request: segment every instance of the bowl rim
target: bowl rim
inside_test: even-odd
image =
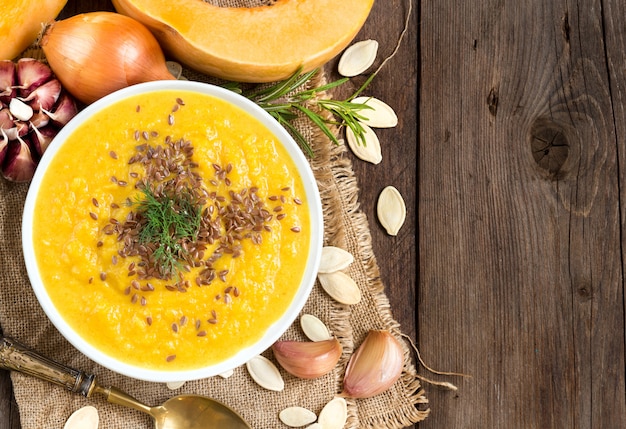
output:
[[[267,350],[292,325],[306,303],[315,283],[323,245],[324,225],[320,194],[311,166],[292,136],[266,111],[249,99],[223,87],[204,82],[175,80],[141,83],[121,89],[104,97],[85,107],[60,130],[43,154],[27,192],[22,219],[22,247],[28,278],[38,301],[47,317],[66,340],[85,356],[109,370],[136,379],[155,382],[170,382],[189,381],[218,375],[245,364],[249,359]],[[81,125],[93,115],[111,104],[132,96],[172,89],[184,91],[196,91],[206,95],[217,97],[242,109],[258,120],[275,135],[295,163],[303,182],[309,209],[311,232],[308,261],[298,290],[291,303],[283,315],[267,329],[261,339],[220,363],[193,369],[173,371],[144,368],[123,362],[100,351],[75,332],[56,309],[39,275],[37,262],[35,257],[32,226],[39,186],[52,159],[69,136]]]

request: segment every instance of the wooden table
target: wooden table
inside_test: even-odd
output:
[[[448,1],[414,2],[413,16],[399,51],[385,66],[366,92],[389,103],[401,117],[398,127],[380,132],[384,161],[376,167],[354,158],[354,169],[360,184],[359,202],[369,220],[374,249],[394,314],[404,332],[416,340],[425,363],[437,370],[463,372],[471,378],[434,375],[420,366],[422,376],[458,385],[456,393],[426,384],[432,414],[418,428],[626,428],[624,280],[625,175],[626,167],[626,3],[622,1]],[[380,42],[378,63],[391,53],[404,24],[408,0],[378,0],[358,39],[374,38]],[[379,192],[387,185],[398,187],[408,205],[407,221],[397,237],[389,237],[376,220],[375,207]],[[20,429],[6,372],[0,379],[0,428]],[[69,1],[63,16],[89,10],[112,9],[109,1]],[[337,67],[334,60],[326,68],[332,74]],[[350,93],[349,85],[335,96]],[[355,78],[352,89],[363,80]]]

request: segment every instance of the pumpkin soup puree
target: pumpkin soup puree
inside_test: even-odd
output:
[[[186,370],[220,362],[259,339],[286,310],[295,295],[305,269],[309,246],[309,216],[303,183],[285,149],[261,123],[243,111],[212,96],[182,91],[161,90],[149,95],[132,96],[106,108],[75,130],[57,153],[44,176],[36,202],[33,233],[37,263],[50,298],[71,327],[95,347],[124,362],[151,369]]]

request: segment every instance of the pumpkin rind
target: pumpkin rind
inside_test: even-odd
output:
[[[219,7],[199,0],[112,0],[116,11],[132,17],[146,25],[158,39],[164,51],[174,59],[197,71],[225,79],[243,82],[270,82],[287,78],[301,66],[306,71],[322,66],[345,48],[354,38],[365,22],[375,0],[278,0],[270,6],[247,8]]]
[[[23,0],[13,0],[3,2],[0,6],[0,60],[13,60],[28,47],[35,42],[44,25],[55,19],[61,11],[67,2],[67,0],[47,0],[43,1]]]

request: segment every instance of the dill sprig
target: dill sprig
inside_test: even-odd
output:
[[[343,78],[314,88],[304,89],[309,81],[318,73],[319,68],[303,74],[301,68],[290,77],[282,81],[267,86],[261,85],[249,90],[242,90],[240,86],[233,82],[229,82],[223,86],[240,93],[256,103],[272,116],[293,135],[307,155],[313,156],[313,150],[307,140],[291,122],[302,114],[306,117],[326,135],[335,145],[340,143],[331,129],[332,126],[340,127],[349,127],[361,143],[365,145],[365,131],[360,122],[364,118],[358,113],[364,109],[372,109],[368,105],[351,102],[371,82],[373,75],[352,95],[344,100],[335,100],[316,97],[321,93],[337,87],[347,82],[349,78]],[[324,111],[331,113],[330,118],[326,115]]]
[[[142,193],[135,203],[138,207],[137,214],[141,215],[142,225],[139,231],[139,243],[155,246],[152,256],[163,278],[169,278],[174,274],[181,271],[183,265],[182,261],[189,255],[184,243],[195,241],[200,228],[201,218],[201,209],[190,191],[184,191],[171,195],[157,194],[148,186],[142,189]]]

